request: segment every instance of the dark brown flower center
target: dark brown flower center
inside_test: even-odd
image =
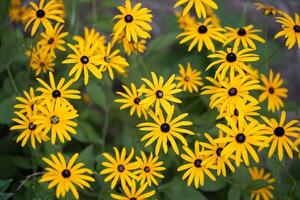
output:
[[[274,129],[274,134],[279,137],[282,137],[285,133],[285,131],[283,127],[278,127]]]
[[[234,111],[234,115],[237,116],[239,116],[239,112],[236,108]]]
[[[52,97],[55,98],[61,97],[61,92],[58,90],[54,90],[52,93]]]
[[[50,120],[51,124],[54,125],[59,123],[59,117],[55,115],[51,117]]]
[[[244,28],[240,28],[238,31],[238,35],[241,36],[245,36],[246,34],[246,30]]]
[[[202,160],[198,159],[197,158],[194,162],[194,166],[198,168],[200,168],[202,163]]]
[[[230,88],[228,91],[228,95],[230,96],[234,96],[237,95],[237,91],[238,92],[236,88],[232,87],[234,88]]]
[[[118,164],[117,170],[120,172],[124,172],[125,168],[124,165],[120,164],[119,166]]]
[[[219,147],[216,151],[216,154],[219,156],[221,156],[221,154],[223,150],[224,149]]]
[[[144,169],[145,172],[148,173],[150,172],[150,167],[149,166],[145,166]]]
[[[110,61],[111,60],[109,56],[105,56],[104,59],[105,62],[109,63]]]
[[[128,14],[128,15],[125,16],[124,19],[126,23],[131,23],[133,20],[133,16]]]
[[[134,104],[138,105],[140,103],[141,99],[138,97],[134,99]]]
[[[246,139],[246,136],[242,133],[240,133],[236,135],[236,141],[239,143],[244,143]]]
[[[272,94],[274,94],[275,93],[275,89],[272,87],[269,88],[269,93]]]
[[[81,60],[82,64],[87,64],[89,62],[89,58],[86,56],[82,56],[80,60]]]
[[[161,90],[157,90],[156,93],[156,97],[160,99],[161,98],[163,97],[163,92]]]
[[[160,126],[160,130],[165,133],[168,133],[170,130],[170,125],[168,123],[164,123]]]
[[[184,79],[186,82],[190,81],[190,77],[189,76],[185,76]]]
[[[293,28],[296,33],[300,33],[300,25],[294,25],[294,27]]]
[[[236,54],[235,54],[231,52],[232,53],[228,53],[226,57],[226,59],[227,61],[232,63],[236,61],[237,59],[237,58]]]
[[[49,46],[50,45],[53,44],[54,40],[54,38],[52,36],[48,41]]]
[[[36,125],[34,123],[30,122],[28,128],[32,131],[36,129]]]
[[[40,9],[36,11],[36,15],[38,18],[42,18],[46,15],[45,14],[44,10]]]
[[[206,26],[202,25],[198,27],[198,31],[200,34],[204,34],[207,33],[208,30]]]
[[[66,169],[65,168],[62,172],[62,176],[65,178],[69,178],[71,175],[71,174],[70,170]]]
[[[128,200],[137,200],[137,198],[133,197],[132,197]]]

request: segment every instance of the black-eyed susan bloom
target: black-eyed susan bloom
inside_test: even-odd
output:
[[[265,5],[261,3],[256,3],[253,5],[255,5],[257,10],[261,10],[262,11],[264,15],[269,16],[274,16],[282,13],[282,11],[278,9],[273,6],[267,5]]]
[[[16,97],[16,100],[19,102],[13,107],[19,110],[17,111],[20,113],[26,113],[28,109],[32,111],[33,111],[37,102],[40,98],[40,96],[36,96],[35,91],[36,90],[32,87],[30,87],[29,91],[23,91],[24,96],[23,97],[21,96]]]
[[[56,197],[58,198],[62,197],[66,197],[66,194],[71,190],[72,193],[75,199],[79,199],[79,194],[77,190],[77,187],[84,189],[85,187],[89,188],[91,187],[89,182],[95,182],[95,179],[92,177],[93,171],[89,169],[84,167],[84,163],[75,163],[79,155],[78,153],[74,154],[70,159],[68,163],[61,153],[57,153],[57,155],[51,153],[51,159],[44,157],[42,159],[48,166],[45,168],[46,172],[39,181],[40,183],[49,182],[48,188],[50,189],[56,186]]]
[[[114,36],[113,41],[116,41],[123,32],[125,33],[125,36],[129,42],[133,41],[134,42],[138,42],[138,38],[147,39],[151,37],[152,36],[148,33],[152,30],[152,28],[150,24],[152,21],[152,17],[151,10],[147,8],[142,8],[142,4],[138,3],[134,6],[133,7],[130,0],[126,0],[125,2],[125,6],[119,6],[118,9],[121,12],[113,18],[118,20],[118,22],[114,25],[113,30]]]
[[[189,187],[194,181],[195,188],[199,188],[199,182],[202,187],[204,184],[205,176],[208,176],[211,180],[216,181],[216,177],[212,174],[211,170],[213,170],[217,169],[216,165],[215,165],[210,162],[204,162],[207,157],[202,155],[201,156],[199,143],[197,140],[194,145],[194,151],[187,146],[183,146],[183,148],[185,152],[185,154],[181,154],[181,158],[187,162],[188,163],[184,164],[177,169],[177,171],[185,171],[182,178],[184,180],[188,178],[188,179],[187,183]]]
[[[35,120],[33,119],[33,115],[37,114],[37,109],[31,110],[31,108],[27,108],[27,110],[26,114],[24,113],[19,112],[15,112],[18,118],[14,118],[11,120],[17,123],[17,125],[12,126],[10,130],[18,130],[22,131],[20,135],[17,138],[16,142],[18,143],[21,141],[23,142],[21,143],[22,147],[24,147],[28,141],[29,140],[30,140],[32,148],[35,149],[36,147],[36,142],[41,143],[46,141],[49,139],[47,135],[37,131],[37,125],[35,124]]]
[[[66,83],[65,78],[61,78],[58,83],[59,84],[56,84],[54,79],[54,75],[50,72],[49,74],[49,78],[50,84],[48,84],[43,80],[39,78],[37,78],[38,82],[44,87],[38,87],[37,90],[38,91],[42,93],[41,96],[42,100],[41,104],[45,104],[49,102],[54,102],[70,105],[68,99],[81,99],[80,92],[81,91],[69,89],[75,81],[72,79],[67,82]]]
[[[165,178],[163,177],[165,176],[160,173],[166,169],[166,168],[162,166],[165,163],[161,161],[159,161],[159,156],[153,156],[153,153],[151,152],[148,158],[144,152],[141,152],[141,157],[136,157],[137,163],[137,165],[140,167],[134,171],[134,175],[135,173],[137,176],[137,181],[139,181],[141,185],[144,185],[145,182],[149,187],[150,185],[151,187],[152,183],[157,186],[158,186],[158,181],[155,179],[158,178]]]
[[[143,93],[139,92],[136,87],[132,82],[131,84],[131,89],[126,86],[122,86],[125,91],[126,92],[118,92],[116,93],[122,97],[123,98],[116,99],[115,102],[124,104],[120,107],[121,110],[126,108],[130,108],[130,114],[131,116],[136,112],[139,118],[143,115],[146,120],[148,115],[147,112],[148,108],[143,104],[140,103],[142,100]]]
[[[31,7],[31,8],[24,17],[27,22],[25,27],[25,31],[27,30],[29,26],[33,23],[31,31],[31,36],[33,36],[37,30],[40,24],[42,24],[46,30],[52,28],[50,19],[51,20],[58,21],[56,22],[64,23],[64,20],[58,15],[64,13],[61,9],[61,4],[57,3],[55,0],[51,0],[45,3],[45,0],[40,0],[38,5],[32,1],[30,2],[29,3]]]
[[[37,132],[41,132],[43,133],[41,134],[48,135],[49,131],[51,131],[51,144],[55,144],[57,137],[63,144],[65,141],[65,139],[70,142],[71,138],[70,134],[75,134],[77,133],[75,129],[73,128],[77,126],[77,123],[73,120],[78,117],[77,111],[73,108],[69,106],[60,104],[61,103],[55,102],[49,102],[44,106],[39,106],[38,108],[40,112],[37,115],[33,116],[35,123],[38,127],[37,128]]]
[[[97,52],[97,54],[101,56],[100,63],[100,69],[99,69],[101,73],[108,71],[109,77],[112,79],[114,79],[114,75],[113,70],[115,70],[121,74],[124,74],[126,71],[126,69],[129,65],[125,58],[120,55],[120,51],[119,49],[113,50],[113,47],[111,43],[108,43],[107,46],[103,45],[100,45],[100,47]]]
[[[288,89],[282,87],[283,81],[282,77],[281,79],[279,72],[274,77],[274,72],[270,68],[269,73],[269,77],[267,77],[263,74],[261,74],[261,78],[262,84],[259,88],[262,92],[262,93],[259,97],[259,101],[262,102],[266,100],[268,100],[268,111],[272,111],[273,112],[278,111],[284,107],[284,104],[282,100],[283,98],[287,98]]]
[[[251,191],[251,193],[250,200],[261,200],[259,199],[267,200],[274,199],[274,197],[273,193],[272,193],[275,189],[273,185],[276,180],[277,179],[273,178],[271,173],[270,172],[266,172],[264,168],[250,167],[252,168],[248,168],[250,175],[252,180],[259,180],[267,182],[267,185],[259,189]]]
[[[55,65],[54,61],[54,57],[50,54],[49,53],[47,49],[41,47],[43,46],[39,45],[27,56],[30,58],[30,67],[35,71],[35,75],[38,76],[42,73],[44,74],[48,72],[53,72],[54,70]]]
[[[279,17],[276,17],[276,22],[280,23],[283,30],[282,30],[276,34],[274,38],[276,39],[280,37],[284,37],[286,40],[286,46],[290,49],[296,45],[294,44],[298,45],[298,48],[300,48],[300,19],[298,14],[296,12],[295,15],[295,19],[292,18],[292,17],[285,13],[283,13],[283,15]]]
[[[209,103],[210,108],[218,108],[220,113],[226,112],[229,113],[234,113],[234,110],[237,109],[242,111],[243,109],[240,105],[244,105],[246,101],[253,102],[259,102],[249,92],[253,90],[257,90],[260,86],[258,85],[259,81],[257,80],[252,80],[247,76],[242,76],[241,75],[231,78],[227,81],[223,80],[224,81],[217,81],[211,78],[206,78],[214,84],[214,86],[204,86],[202,89],[204,90],[200,93],[203,95],[211,95],[210,100],[210,105]]]
[[[84,37],[80,36],[77,35],[72,38],[79,43],[83,42],[84,43],[89,40],[91,40],[90,45],[96,45],[100,46],[105,44],[105,40],[106,40],[105,36],[100,34],[101,33],[97,31],[93,28],[84,27]]]
[[[187,31],[189,27],[191,27],[197,24],[197,21],[195,17],[189,14],[183,15],[182,16],[181,12],[176,12],[175,14],[178,19],[177,18],[177,22],[179,26],[179,28],[185,31]]]
[[[265,136],[264,125],[259,123],[255,121],[248,123],[244,123],[236,124],[233,120],[229,120],[229,126],[221,124],[217,124],[217,127],[226,134],[226,137],[216,139],[216,142],[221,143],[228,143],[222,151],[221,155],[226,157],[235,156],[235,163],[238,167],[242,161],[245,165],[249,166],[249,157],[251,156],[255,162],[259,163],[259,158],[257,152],[254,147],[255,146],[259,147],[263,147],[267,146],[265,141],[268,137]]]
[[[115,188],[116,184],[120,181],[123,188],[127,186],[125,185],[127,184],[131,185],[133,180],[138,178],[133,174],[133,170],[137,170],[138,166],[136,162],[131,162],[131,160],[134,154],[134,149],[132,148],[129,155],[126,155],[126,150],[124,147],[121,152],[115,147],[114,148],[115,154],[115,158],[110,155],[111,154],[105,153],[101,154],[109,161],[102,162],[103,169],[99,173],[106,176],[103,182],[107,182],[111,181],[111,189]]]
[[[64,39],[68,34],[68,32],[62,32],[62,30],[64,26],[57,22],[53,28],[52,25],[42,33],[41,34],[42,39],[37,43],[43,47],[46,51],[46,52],[51,54],[51,56],[55,58],[56,57],[55,50],[57,49],[61,51],[66,51],[66,49],[64,46],[65,42]]]
[[[194,135],[193,132],[182,127],[191,126],[193,123],[190,121],[181,121],[189,115],[187,113],[182,114],[173,119],[174,110],[174,106],[170,106],[172,107],[167,111],[167,116],[165,117],[162,111],[156,115],[151,111],[148,112],[150,117],[152,118],[154,122],[146,122],[138,124],[139,130],[149,132],[141,138],[141,141],[149,140],[145,143],[145,147],[150,145],[156,141],[155,156],[159,154],[161,148],[163,148],[164,153],[168,153],[168,142],[170,142],[172,148],[177,155],[179,155],[179,150],[176,143],[175,139],[179,139],[182,144],[187,146],[188,144],[185,138],[182,134]]]
[[[216,58],[219,60],[214,61],[205,69],[208,70],[212,67],[217,65],[219,67],[218,68],[214,74],[219,75],[222,80],[226,75],[229,69],[230,71],[230,77],[233,77],[237,71],[238,74],[245,75],[245,72],[251,73],[251,69],[244,63],[254,62],[259,60],[259,56],[257,54],[251,53],[254,50],[249,48],[243,49],[239,51],[238,48],[227,48],[226,52],[222,50],[218,51],[214,54],[209,55],[208,58]]]
[[[126,54],[129,56],[133,54],[139,55],[137,54],[142,54],[144,53],[146,49],[146,45],[147,41],[145,39],[141,39],[136,42],[132,42],[134,41],[129,42],[126,37],[123,37],[123,39],[121,41],[123,45],[123,48]]]
[[[66,44],[73,50],[74,54],[70,54],[68,55],[66,60],[63,61],[64,64],[75,64],[69,72],[69,76],[73,76],[75,73],[74,80],[75,81],[77,81],[83,72],[84,78],[84,84],[87,85],[89,80],[89,72],[90,72],[98,79],[102,79],[102,75],[100,70],[95,66],[97,66],[101,64],[101,58],[100,56],[95,54],[98,47],[98,44],[94,44],[92,43],[92,39],[91,37],[84,41],[79,41],[78,46],[78,47],[75,46],[71,44]]]
[[[9,9],[9,18],[11,22],[20,23],[18,22],[25,23],[26,23],[26,19],[25,21],[24,17],[27,13],[29,9],[25,6],[19,6],[21,7],[17,6],[19,7],[13,7]]]
[[[284,152],[286,152],[288,156],[292,159],[293,157],[293,150],[299,152],[299,151],[293,140],[290,139],[295,138],[293,139],[299,138],[300,130],[300,128],[295,126],[299,121],[297,120],[293,120],[286,123],[285,124],[286,117],[286,113],[284,110],[281,114],[280,120],[278,121],[275,119],[269,119],[263,116],[262,117],[266,124],[265,129],[265,134],[269,136],[267,140],[265,142],[270,145],[268,156],[269,157],[273,156],[274,153],[277,148],[278,156],[279,160],[282,160]]]
[[[233,159],[233,156],[229,157],[225,157],[225,156],[221,154],[227,143],[217,143],[215,139],[212,138],[209,134],[205,133],[204,135],[208,141],[208,143],[202,142],[199,144],[203,147],[203,151],[199,154],[206,156],[208,156],[207,157],[203,163],[202,161],[203,164],[207,163],[211,163],[217,166],[217,175],[220,176],[221,174],[225,177],[227,173],[227,167],[232,171],[230,172],[235,172],[235,169],[232,163],[231,164],[231,159]],[[218,138],[224,138],[224,135],[222,131],[219,131],[219,135]]]
[[[202,23],[196,23],[187,28],[184,32],[178,35],[177,38],[179,38],[183,37],[180,42],[180,44],[182,44],[192,40],[192,41],[189,46],[188,51],[190,51],[196,46],[199,53],[202,50],[204,45],[205,45],[207,49],[213,52],[215,52],[215,46],[213,41],[215,40],[220,42],[220,44],[224,42],[226,38],[222,32],[226,30],[222,28],[211,24],[211,19],[209,18]]]
[[[176,103],[182,103],[182,101],[174,96],[174,94],[180,93],[183,89],[176,88],[176,83],[174,83],[175,77],[175,75],[172,75],[164,84],[164,78],[161,76],[157,77],[157,75],[153,72],[151,72],[152,80],[152,82],[146,78],[142,78],[142,80],[146,85],[147,86],[140,89],[140,90],[145,96],[141,103],[148,107],[154,107],[155,111],[155,114],[158,114],[161,110],[161,106],[165,111],[169,111],[171,106],[171,102]]]
[[[147,188],[147,184],[140,184],[140,187],[137,188],[137,185],[135,180],[132,180],[132,181],[130,184],[122,186],[122,188],[124,192],[124,196],[122,196],[118,194],[111,194],[111,196],[113,199],[120,200],[146,200],[153,196],[155,194],[155,190],[152,190],[148,192],[144,192]]]
[[[254,27],[253,25],[249,25],[239,28],[237,28],[225,27],[227,31],[225,34],[226,38],[224,45],[226,45],[232,42],[235,44],[233,46],[237,48],[241,45],[245,48],[247,48],[249,47],[255,50],[256,49],[256,45],[255,42],[265,43],[265,40],[256,33],[258,33],[262,31],[258,29],[254,29]]]
[[[190,63],[187,63],[187,65],[186,70],[182,64],[179,64],[179,71],[180,75],[175,77],[175,81],[176,79],[178,82],[176,87],[178,88],[182,88],[183,91],[187,91],[187,89],[190,93],[197,92],[199,91],[199,87],[200,87],[203,85],[201,76],[201,72],[197,70],[192,68]]]
[[[187,4],[184,9],[182,15],[184,15],[188,14],[193,6],[194,6],[196,13],[199,19],[200,18],[203,16],[203,18],[206,18],[207,14],[205,6],[206,6],[210,7],[214,9],[218,9],[218,5],[213,1],[215,0],[177,0],[176,4],[174,6],[175,8],[185,4]]]

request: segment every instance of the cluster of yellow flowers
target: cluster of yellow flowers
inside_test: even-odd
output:
[[[216,59],[208,65],[205,70],[216,69],[213,77],[205,77],[209,84],[202,83],[201,73],[188,62],[186,66],[179,64],[179,75],[173,74],[167,79],[151,71],[151,79],[141,78],[143,84],[137,87],[133,82],[129,87],[123,86],[124,91],[116,92],[120,97],[114,101],[121,104],[120,109],[130,108],[130,116],[135,114],[144,120],[136,126],[145,133],[140,140],[145,143],[145,147],[155,143],[155,151],[148,154],[142,150],[133,162],[134,148],[127,156],[125,147],[121,151],[114,147],[115,156],[103,152],[107,161],[103,162],[100,174],[106,175],[104,182],[111,182],[111,190],[120,182],[125,196],[110,194],[115,199],[143,200],[155,195],[155,190],[146,192],[148,187],[160,185],[158,180],[165,177],[160,173],[166,169],[159,157],[161,148],[166,155],[170,146],[175,154],[180,156],[185,163],[178,167],[177,172],[184,171],[183,177],[190,186],[193,181],[196,188],[204,185],[205,175],[215,182],[214,169],[218,176],[226,176],[228,167],[232,173],[242,163],[250,167],[250,157],[258,164],[260,151],[267,148],[269,158],[277,151],[279,160],[283,159],[284,152],[293,159],[293,151],[299,152],[297,146],[300,142],[300,128],[296,127],[297,120],[286,121],[286,112],[282,111],[280,119],[269,119],[260,114],[260,103],[268,99],[268,110],[273,112],[281,110],[284,106],[282,98],[287,98],[287,88],[282,88],[283,80],[270,69],[269,78],[250,65],[261,58],[255,53],[257,41],[262,44],[266,42],[261,36],[257,35],[260,31],[250,24],[240,28],[223,27],[214,10],[218,9],[218,5],[212,0],[178,0],[174,7],[184,6],[183,10],[176,13],[179,25],[183,32],[178,35],[180,45],[191,41],[188,51],[192,51],[196,45],[199,53],[205,48],[210,52],[207,58]],[[49,72],[49,83],[37,77],[40,86],[24,92],[24,97],[17,97],[16,116],[13,120],[16,124],[10,129],[22,131],[16,140],[25,146],[29,138],[34,150],[37,142],[41,144],[50,140],[53,146],[58,138],[60,142],[71,141],[71,134],[76,134],[76,119],[79,115],[70,100],[81,98],[79,90],[71,89],[73,84],[83,75],[84,85],[88,84],[90,73],[98,79],[102,79],[103,73],[108,72],[109,78],[114,79],[114,71],[124,75],[129,64],[121,54],[121,50],[115,47],[116,42],[122,44],[124,52],[128,55],[143,53],[146,49],[146,42],[150,37],[152,17],[150,9],[142,7],[141,3],[132,5],[130,0],[126,0],[124,5],[118,7],[119,13],[113,18],[117,21],[113,28],[110,42],[104,35],[92,28],[84,27],[84,36],[73,36],[74,44],[66,43],[73,52],[68,54],[63,64],[72,65],[69,73],[70,81],[62,77],[56,82],[53,74],[57,50],[66,51],[64,38],[69,34],[63,31],[65,14],[63,1],[53,0],[40,0],[38,5],[31,0],[28,7],[22,5],[21,1],[11,0],[10,16],[11,22],[23,22],[26,31],[31,25],[31,37],[40,32],[40,38],[26,54],[29,58],[31,68],[36,71],[36,76]],[[84,167],[83,163],[74,164],[79,155],[75,153],[67,163],[63,155],[59,151],[56,155],[52,154],[51,159],[43,158],[48,167],[39,182],[51,182],[47,188],[56,187],[56,197],[64,197],[70,189],[76,199],[80,198],[76,187],[91,187],[89,183],[96,181],[92,177],[93,171]],[[184,92],[199,93],[210,96],[209,108],[218,110],[217,118],[221,123],[217,124],[218,133],[203,133],[205,140],[201,141],[196,137],[194,132],[186,128],[194,124],[186,119],[188,112],[175,116],[177,106],[183,102],[177,95]],[[288,49],[300,44],[300,26],[299,15],[295,13],[295,20],[283,11],[257,3],[257,9],[263,10],[265,15],[273,15],[282,29],[274,38],[285,36]],[[252,179],[266,180],[270,185],[254,192],[250,198],[257,199],[261,198],[268,199],[273,198],[271,191],[275,188],[271,185],[275,180],[269,173],[265,174],[264,169],[248,168]],[[262,92],[259,97],[255,97],[255,90]],[[194,7],[197,17],[192,16],[191,11]],[[217,42],[224,48],[217,50]],[[188,141],[194,141],[191,146]],[[211,136],[217,134],[216,138]]]

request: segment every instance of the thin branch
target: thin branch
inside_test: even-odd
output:
[[[43,170],[42,172],[38,172],[31,174],[27,176],[26,177],[17,188],[16,191],[20,190],[25,184],[25,183],[31,179],[32,178],[36,176],[37,176],[41,175],[45,173]]]

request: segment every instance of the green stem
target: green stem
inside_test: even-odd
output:
[[[262,66],[266,64],[266,62],[267,64],[269,60],[273,58],[272,57],[276,55],[276,54],[280,49],[281,45],[278,45],[270,55],[263,61],[262,62],[259,66]]]
[[[246,0],[246,3],[243,9],[241,21],[241,27],[244,26],[247,20],[247,13],[249,4],[249,0]]]
[[[142,68],[144,72],[144,75],[150,75],[150,72],[148,68],[143,60],[141,55],[135,55],[137,54],[134,55],[137,61],[137,62]]]
[[[16,95],[19,96],[19,92],[15,82],[12,75],[10,68],[9,64],[8,66],[7,64],[6,69],[8,73],[9,78],[12,86],[15,91]]]
[[[101,150],[105,151],[106,138],[107,134],[108,127],[109,123],[109,110],[106,110],[105,113],[104,119],[104,123],[102,131],[102,140],[103,142],[102,147],[103,149]]]

